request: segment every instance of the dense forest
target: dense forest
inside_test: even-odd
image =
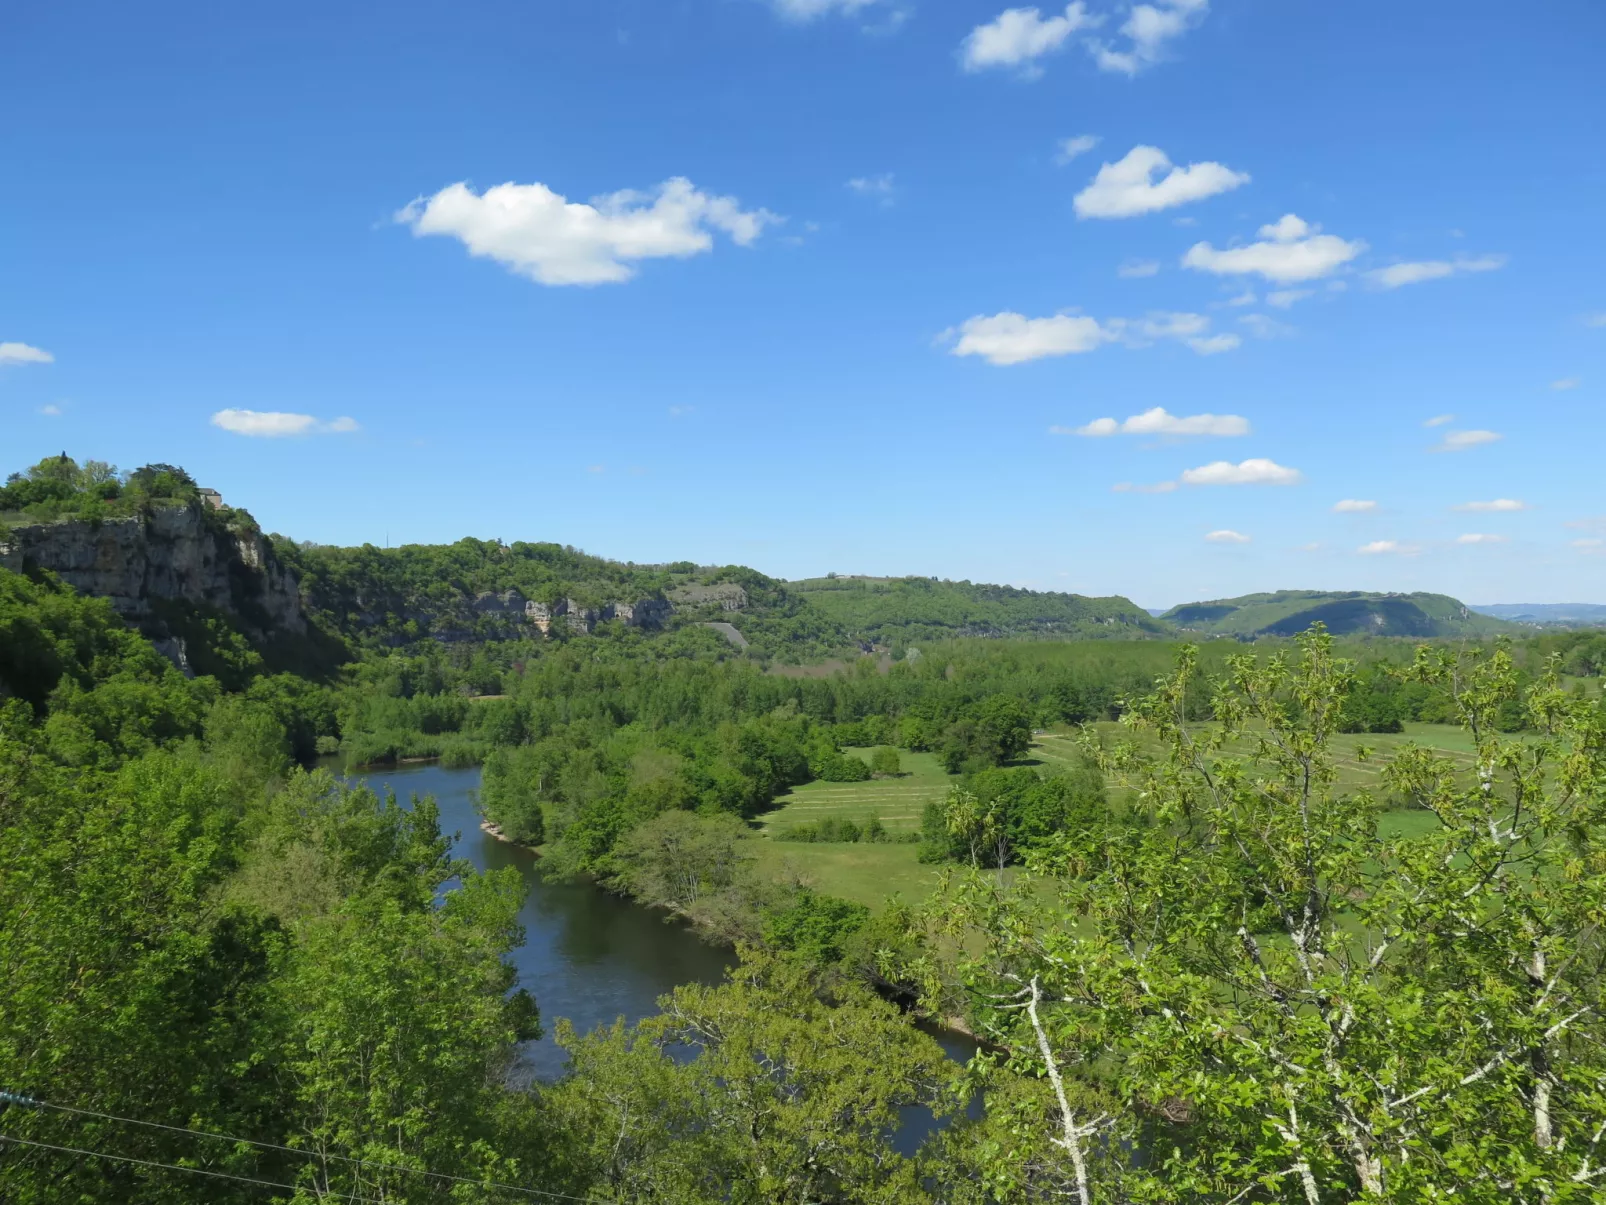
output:
[[[821,674],[785,673],[703,625],[696,592],[687,622],[445,640],[356,620],[381,577],[410,599],[447,580],[458,598],[513,588],[548,603],[585,573],[608,596],[738,585],[782,626],[814,604],[768,580],[677,565],[623,579],[569,549],[461,543],[454,578],[434,552],[282,548],[310,600],[307,641],[343,650],[337,667],[288,673],[224,612],[192,631],[188,674],[114,610],[34,569],[0,571],[0,1197],[19,1201],[777,1202],[1586,1201],[1606,1184],[1606,1032],[1601,1013],[1606,636],[1583,631],[1454,646],[1304,635],[1261,641],[928,639]],[[347,765],[426,757],[483,766],[481,809],[504,838],[539,847],[545,874],[591,880],[685,919],[741,954],[724,984],[678,988],[650,1019],[578,1035],[511,972],[524,882],[453,860],[432,801],[379,795],[319,766],[335,754]],[[753,821],[803,783],[895,780],[904,757],[934,760],[948,783],[908,837],[923,864],[946,870],[933,895],[869,909],[756,859]],[[7,487],[29,521],[76,521],[95,476],[55,462]],[[115,480],[120,506],[192,505],[188,477],[159,465]],[[550,1085],[514,1077],[520,1044],[546,1031],[570,1052],[570,1074]],[[836,818],[775,834],[798,845],[904,840]],[[962,1026],[985,1042],[975,1060],[953,1064],[915,1020]],[[913,1150],[895,1141],[898,1120],[919,1105],[944,1122]],[[1050,763],[1031,754],[1045,728],[1071,741],[1074,755]],[[1427,728],[1456,734],[1463,756],[1419,739]]]

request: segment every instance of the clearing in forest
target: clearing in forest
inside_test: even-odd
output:
[[[860,824],[875,816],[892,833],[918,830],[925,803],[942,800],[954,778],[945,772],[933,753],[916,753],[898,750],[902,772],[899,776],[844,783],[814,781],[794,788],[776,799],[777,808],[758,818],[763,831],[771,837],[784,828],[829,818],[852,820]],[[875,748],[847,748],[842,752],[869,762]]]

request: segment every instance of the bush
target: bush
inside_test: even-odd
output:
[[[870,766],[872,773],[887,776],[898,776],[901,772],[901,764],[897,749],[889,746],[877,749],[872,756]]]
[[[824,759],[816,776],[820,780],[830,782],[851,782],[864,781],[871,778],[871,767],[861,759],[854,756],[836,754]]]
[[[799,954],[808,963],[823,965],[840,961],[845,951],[845,945],[869,920],[869,910],[865,906],[831,896],[818,894],[805,887],[791,906],[773,913],[766,919],[763,930],[763,941],[773,949]]]

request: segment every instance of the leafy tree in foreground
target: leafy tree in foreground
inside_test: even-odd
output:
[[[1597,840],[1606,811],[1606,740],[1598,711],[1560,690],[1555,666],[1519,698],[1518,671],[1505,647],[1467,654],[1422,650],[1410,676],[1449,694],[1476,746],[1476,772],[1467,775],[1434,751],[1407,744],[1381,769],[1378,792],[1339,790],[1330,749],[1353,674],[1317,631],[1301,639],[1297,657],[1233,658],[1215,700],[1220,724],[1201,731],[1180,722],[1195,659],[1185,650],[1175,674],[1127,717],[1164,743],[1157,759],[1130,742],[1102,755],[1106,773],[1130,787],[1151,823],[1067,831],[1036,861],[1037,880],[1005,892],[974,872],[932,910],[934,926],[966,941],[953,965],[979,1025],[1006,1048],[1008,1069],[976,1069],[1005,1088],[986,1121],[959,1126],[945,1143],[949,1182],[988,1186],[976,1200],[1251,1202],[1435,1201],[1595,1202],[1606,1188],[1606,1066],[1601,991],[1606,863]],[[1433,827],[1415,836],[1380,835],[1384,794],[1432,813]],[[1504,739],[1494,722],[1519,703],[1537,736]],[[928,993],[942,997],[941,976],[927,964]]]

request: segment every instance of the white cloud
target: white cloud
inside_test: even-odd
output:
[[[1295,328],[1287,324],[1275,320],[1266,315],[1255,313],[1241,316],[1238,320],[1255,338],[1268,339],[1288,336],[1295,333]]]
[[[1206,161],[1182,167],[1174,166],[1165,153],[1157,147],[1139,145],[1117,162],[1103,164],[1090,184],[1074,198],[1074,208],[1079,218],[1125,218],[1161,210],[1200,200],[1232,190],[1249,181],[1249,174],[1234,171],[1219,163]],[[1155,181],[1156,173],[1166,173]]]
[[[890,171],[873,176],[852,178],[846,182],[846,187],[858,194],[878,199],[882,205],[891,205],[895,194],[894,175]]]
[[[1267,304],[1275,308],[1288,309],[1301,300],[1314,295],[1314,290],[1308,289],[1286,289],[1267,292],[1266,298]]]
[[[1178,488],[1178,483],[1174,481],[1165,481],[1152,484],[1136,484],[1125,482],[1114,484],[1110,491],[1122,493],[1165,494],[1173,492]]]
[[[1500,255],[1486,255],[1479,257],[1460,257],[1453,261],[1423,261],[1399,263],[1365,273],[1366,278],[1378,288],[1391,289],[1466,272],[1482,272],[1496,270],[1504,266],[1507,257]]]
[[[354,432],[360,429],[355,420],[349,417],[340,417],[325,423],[311,415],[283,412],[267,412],[229,408],[213,413],[210,424],[232,433],[250,437],[275,438],[317,434],[337,434]]]
[[[1294,485],[1302,481],[1302,474],[1298,470],[1282,466],[1266,458],[1251,458],[1235,464],[1224,460],[1187,470],[1180,476],[1183,484],[1203,486],[1265,484],[1272,485]]]
[[[1190,416],[1174,416],[1162,407],[1155,407],[1140,414],[1129,417],[1121,422],[1109,417],[1097,419],[1080,428],[1050,428],[1055,433],[1094,437],[1112,436],[1118,434],[1180,436],[1210,436],[1229,437],[1250,435],[1250,425],[1247,419],[1236,415],[1201,414]]]
[[[1526,502],[1514,499],[1501,498],[1485,501],[1473,501],[1455,506],[1453,510],[1468,512],[1489,512],[1493,513],[1526,511],[1531,508]]]
[[[1599,550],[1606,546],[1606,540],[1594,537],[1586,537],[1572,540],[1569,546],[1582,550]]]
[[[1230,529],[1223,529],[1210,532],[1203,537],[1207,542],[1229,544],[1246,544],[1251,542],[1251,537]]]
[[[686,178],[675,177],[646,192],[624,190],[596,198],[590,203],[572,203],[543,184],[504,183],[477,194],[465,183],[452,184],[426,200],[420,197],[395,215],[418,236],[447,235],[459,239],[473,256],[492,258],[514,272],[545,285],[579,285],[626,281],[635,274],[634,261],[664,257],[685,258],[711,250],[714,230],[723,232],[739,245],[750,246],[767,226],[783,220],[764,209],[743,210],[735,198],[701,192]]]
[[[1411,555],[1419,551],[1415,546],[1405,544],[1392,540],[1377,540],[1359,547],[1356,551],[1363,555],[1379,555],[1388,554]]]
[[[1095,147],[1100,141],[1099,136],[1084,134],[1060,140],[1057,144],[1055,162],[1061,165],[1067,164]]]
[[[1029,75],[1037,74],[1035,60],[1060,49],[1073,33],[1097,25],[1100,19],[1088,13],[1084,0],[1076,0],[1065,7],[1063,14],[1044,18],[1036,7],[1007,9],[991,22],[975,27],[961,45],[961,62],[966,71],[974,72],[993,67],[1021,67]]]
[[[1256,304],[1258,298],[1256,293],[1252,290],[1247,290],[1229,299],[1222,304],[1229,307],[1241,307]]]
[[[1509,536],[1487,533],[1466,533],[1456,537],[1456,543],[1462,545],[1472,545],[1495,544],[1508,542]]]
[[[1575,377],[1569,377],[1556,380],[1552,382],[1550,387],[1554,390],[1562,391],[1569,390],[1576,388],[1582,383],[1581,378]]]
[[[64,412],[61,406],[52,403],[43,405],[39,408],[38,413],[44,416],[55,417],[61,416]]]
[[[1373,500],[1345,499],[1336,503],[1332,508],[1333,513],[1368,513],[1377,511],[1378,503]]]
[[[1100,42],[1091,45],[1097,64],[1104,70],[1131,75],[1163,59],[1167,42],[1179,36],[1204,16],[1208,9],[1208,0],[1158,0],[1157,4],[1135,4],[1120,31],[1129,41],[1122,50]]]
[[[1454,421],[1456,416],[1448,413],[1438,415],[1425,420],[1422,425],[1427,428],[1432,428],[1442,426]]]
[[[1446,452],[1458,452],[1501,440],[1503,435],[1487,430],[1476,429],[1461,431],[1447,431],[1440,442],[1431,450]]]
[[[1208,242],[1199,242],[1189,249],[1181,261],[1183,266],[1220,275],[1256,274],[1278,283],[1294,283],[1324,277],[1336,271],[1367,249],[1363,240],[1347,241],[1336,236],[1315,233],[1319,230],[1291,213],[1274,223],[1262,226],[1259,231],[1262,240],[1245,246],[1217,250]]]
[[[54,356],[47,351],[21,342],[0,342],[0,365],[47,364],[54,362]]]
[[[980,355],[993,365],[1012,365],[1046,357],[1089,352],[1116,337],[1091,317],[1063,314],[1042,318],[1029,318],[1016,312],[1003,312],[995,315],[971,317],[960,326],[952,354],[959,356]]]
[[[1158,261],[1148,260],[1129,260],[1119,266],[1117,272],[1118,276],[1125,279],[1153,277],[1158,274],[1161,266]]]
[[[1213,355],[1233,350],[1239,347],[1242,341],[1238,335],[1231,333],[1221,333],[1211,336],[1186,339],[1187,345],[1200,355]]]
[[[1155,311],[1140,319],[1113,318],[1102,322],[1092,317],[1065,313],[1039,319],[1008,311],[993,315],[976,315],[940,336],[939,341],[954,339],[951,355],[981,355],[994,365],[1010,365],[1046,357],[1089,352],[1107,343],[1118,342],[1132,348],[1144,348],[1159,340],[1172,339],[1185,342],[1203,355],[1226,350],[1239,344],[1236,335],[1208,337],[1210,318],[1196,313]]]
[[[790,19],[806,22],[833,13],[851,15],[876,4],[880,0],[773,0],[774,7],[782,15]]]

